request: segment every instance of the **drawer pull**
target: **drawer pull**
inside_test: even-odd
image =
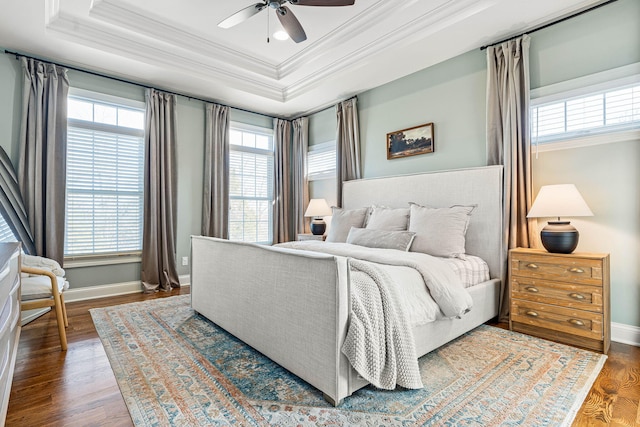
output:
[[[526,291],[534,293],[538,293],[539,291],[536,287],[530,286],[529,286],[525,288],[526,290]]]
[[[538,317],[538,313],[534,311],[527,311],[525,314],[529,316],[536,317]]]
[[[532,269],[538,269],[538,265],[534,263],[530,263],[525,266]]]
[[[584,270],[580,268],[574,267],[569,270],[569,271],[573,273],[584,273]]]
[[[579,300],[582,300],[586,298],[582,295],[578,293],[571,293],[569,296],[572,298]]]
[[[583,322],[580,320],[574,319],[570,319],[569,322],[570,323],[573,325],[580,326],[584,326],[584,322]]]

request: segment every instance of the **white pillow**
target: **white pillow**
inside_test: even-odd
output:
[[[364,226],[366,216],[369,208],[368,207],[357,209],[347,210],[335,207],[332,207],[332,214],[331,225],[326,240],[328,242],[346,242],[351,227],[360,228]]]
[[[416,233],[411,249],[412,252],[420,252],[435,256],[465,259],[465,236],[471,213],[476,206],[452,206],[448,208],[432,208],[411,204],[409,226],[408,230]]]
[[[415,233],[408,231],[397,231],[352,227],[347,238],[347,243],[373,248],[391,249],[395,249],[403,251],[408,251],[414,239]]]
[[[410,211],[410,208],[392,208],[380,206],[373,206],[370,210],[366,225],[366,229],[373,229],[397,231],[403,231],[407,230]]]

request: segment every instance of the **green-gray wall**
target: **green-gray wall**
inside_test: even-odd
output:
[[[475,50],[358,95],[360,125],[362,170],[364,178],[485,165],[485,120],[486,60],[484,51]],[[571,220],[581,232],[579,251],[611,253],[612,320],[619,323],[640,326],[640,157],[640,141],[634,140],[588,147],[542,152],[533,161],[534,193],[543,185],[554,183],[575,183],[594,212],[594,218]],[[640,62],[640,2],[636,0],[620,0],[604,7],[532,34],[530,57],[531,89],[537,88]],[[435,122],[435,153],[392,160],[386,160],[385,139],[387,133],[429,122]],[[327,129],[335,133],[336,121],[332,108],[310,116],[310,145],[328,140]],[[335,180],[313,181],[310,186],[311,196],[335,200]]]
[[[178,96],[177,109],[177,136],[178,198],[176,255],[179,275],[189,275],[189,266],[181,266],[181,257],[190,256],[190,235],[200,235],[203,185],[205,116],[205,108],[203,102]],[[20,63],[12,56],[0,55],[0,144],[10,156],[15,167],[17,167],[20,116],[21,112],[21,95],[22,81]],[[128,263],[124,264],[67,268],[67,276],[72,288],[78,288],[102,285],[135,282],[140,281],[140,263]],[[138,86],[76,71],[69,71],[68,76],[72,87],[118,96],[141,101],[145,99],[144,89]],[[230,120],[269,128],[273,127],[271,118],[243,111],[232,109],[230,113]]]

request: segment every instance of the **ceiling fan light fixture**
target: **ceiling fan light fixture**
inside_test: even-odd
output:
[[[288,34],[284,31],[283,30],[279,30],[279,31],[274,32],[273,37],[278,40],[283,41],[287,40],[290,38]]]

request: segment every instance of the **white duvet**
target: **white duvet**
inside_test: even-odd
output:
[[[426,254],[411,252],[404,252],[396,250],[371,248],[345,243],[335,243],[316,241],[301,241],[278,244],[281,247],[320,252],[378,263],[401,290],[399,297],[411,326],[421,325],[444,318],[452,318],[461,317],[472,308],[473,301],[470,295],[455,272],[441,260]]]

